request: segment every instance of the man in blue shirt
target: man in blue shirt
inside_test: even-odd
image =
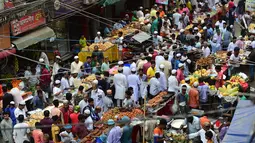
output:
[[[37,90],[37,96],[34,96],[32,101],[33,105],[34,110],[35,109],[39,109],[37,108],[41,109],[44,109],[46,104],[47,104],[47,103],[43,97],[43,93],[42,90]]]
[[[206,110],[207,108],[208,110],[208,104],[207,106],[208,102],[208,97],[209,89],[208,84],[207,86],[204,82],[204,79],[203,78],[199,78],[199,87],[198,85],[199,97],[200,103],[202,107],[202,109]]]
[[[14,112],[16,108],[15,107],[15,102],[13,101],[11,101],[8,107],[4,109],[6,110],[3,111],[8,112],[10,113],[10,117],[12,121],[13,127],[16,123],[16,118]]]
[[[91,63],[91,58],[92,57],[88,56],[86,62],[84,64],[84,72],[87,74],[91,74],[92,70]]]

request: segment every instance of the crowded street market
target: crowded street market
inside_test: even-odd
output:
[[[56,0],[54,3],[55,11],[68,10],[86,19],[90,19],[89,25],[81,26],[84,21],[77,18],[67,22],[54,22],[38,30],[33,31],[31,27],[37,28],[39,22],[48,22],[49,13],[38,10],[32,14],[38,21],[25,29],[24,23],[29,25],[24,17],[14,20],[10,18],[9,28],[9,36],[2,33],[4,38],[9,38],[9,42],[0,40],[2,45],[9,44],[8,49],[1,48],[0,55],[1,70],[0,79],[0,122],[1,133],[0,142],[5,143],[250,143],[255,142],[255,95],[254,73],[255,55],[255,1],[248,0],[155,0],[132,5],[127,2],[103,0],[90,6],[100,5],[93,13],[81,8]],[[106,9],[111,6],[117,7],[124,4],[132,8],[123,12],[118,16],[110,18],[101,14],[114,9]],[[70,23],[74,24],[66,29],[64,25]],[[19,8],[19,4],[15,3],[13,9]],[[77,36],[71,33],[87,33]],[[65,35],[64,31],[68,31],[69,35]],[[84,31],[85,26],[90,32]],[[4,6],[4,11],[10,10]],[[97,26],[96,30],[91,30]]]

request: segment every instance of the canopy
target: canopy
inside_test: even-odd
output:
[[[251,139],[252,135],[254,131],[255,112],[255,107],[251,101],[249,100],[240,100],[235,111],[235,113],[230,126],[223,140],[223,143],[248,143]]]
[[[134,39],[140,43],[141,43],[149,39],[150,38],[152,37],[148,34],[144,32],[139,32],[139,33],[133,36],[132,38]]]
[[[12,43],[15,44],[17,49],[20,50],[21,50],[28,47],[28,46],[32,45],[49,38],[55,38],[56,36],[54,32],[51,28],[47,27],[45,27],[30,33],[16,40],[13,40]]]
[[[2,59],[12,54],[15,54],[16,53],[16,49],[14,48],[10,49],[7,49],[0,52],[0,59]]]

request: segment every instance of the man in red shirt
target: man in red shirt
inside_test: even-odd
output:
[[[184,72],[183,74],[184,68],[184,64],[180,63],[178,65],[179,69],[177,71],[177,78],[179,84],[183,79],[184,81]]]
[[[75,127],[79,120],[78,121],[78,117],[80,113],[80,106],[75,106],[74,111],[74,113],[71,113],[70,116],[71,122],[73,126],[72,129],[73,133],[75,128]]]
[[[50,85],[49,87],[51,80],[51,75],[47,68],[46,69],[46,65],[41,65],[42,69],[41,69],[40,84],[41,87],[44,92],[49,92],[49,89]]]
[[[228,8],[230,9],[234,7],[235,6],[234,1],[235,0],[230,0],[228,4]]]
[[[151,57],[147,57],[147,61],[149,61],[143,65],[143,73],[146,74],[147,74],[147,70],[151,67],[151,60],[152,58]]]
[[[63,105],[63,107],[59,110],[62,112],[64,121],[64,124],[69,124],[70,122],[70,117],[69,119],[70,115],[74,112],[71,110],[73,108],[70,108],[70,106],[68,102],[68,100],[64,100]]]

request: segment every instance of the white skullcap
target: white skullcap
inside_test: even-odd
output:
[[[181,63],[179,63],[178,66],[179,68],[185,65]]]
[[[191,60],[190,59],[185,60],[188,61],[186,62],[190,64],[191,62]]]
[[[118,64],[119,65],[123,65],[125,63],[123,61],[119,61]]]
[[[180,60],[183,61],[187,60],[187,57],[182,56]]]
[[[187,77],[186,76],[185,81],[189,81],[190,79],[191,78]]]
[[[13,101],[11,101],[10,104],[15,104],[15,102]]]
[[[180,57],[181,57],[181,54],[179,53],[175,56]]]
[[[87,109],[83,112],[88,115],[90,114],[90,110],[88,109]]]
[[[76,56],[75,55],[74,59],[78,59],[80,57]]]
[[[175,69],[171,71],[171,74],[176,74],[177,71]]]
[[[144,22],[141,22],[140,25],[144,25]]]
[[[55,83],[56,84],[60,84],[60,80],[56,80]]]
[[[98,84],[98,80],[93,80],[93,82],[92,83],[96,85]]]
[[[205,26],[204,25],[203,30],[206,30],[208,28]]]
[[[24,100],[20,102],[19,105],[26,105],[25,101]]]
[[[162,64],[160,64],[159,68],[160,66],[160,69],[163,69],[165,66]]]
[[[172,31],[175,31],[177,29],[173,28],[172,27]]]
[[[217,38],[213,38],[213,42],[217,42]]]
[[[194,47],[191,49],[194,51],[198,50]]]
[[[157,4],[154,4],[155,7],[157,7]]]
[[[241,39],[243,37],[241,35],[237,38]]]
[[[102,33],[98,31],[97,34],[98,35],[100,35]]]
[[[233,25],[230,25],[230,28],[233,28]]]
[[[131,70],[132,72],[136,72],[136,68],[132,68]]]
[[[215,26],[219,26],[219,23],[216,23]]]
[[[158,31],[154,31],[154,34],[158,34]]]
[[[144,8],[141,6],[138,8],[142,10]]]
[[[223,23],[226,23],[224,20]]]
[[[148,57],[152,57],[152,54],[149,54]]]
[[[118,71],[123,71],[123,67],[118,67]]]
[[[181,28],[180,33],[182,33],[186,30],[182,29]]]
[[[43,63],[41,62],[44,62],[44,60],[45,59],[41,58],[40,57],[39,62]]]
[[[196,87],[200,84],[198,82],[194,82],[193,85],[195,87]]]
[[[61,59],[61,57],[60,56],[56,56],[57,59]]]
[[[68,104],[68,100],[64,100],[63,102],[64,104]]]
[[[198,30],[197,26],[196,28],[195,26],[194,30]]]

